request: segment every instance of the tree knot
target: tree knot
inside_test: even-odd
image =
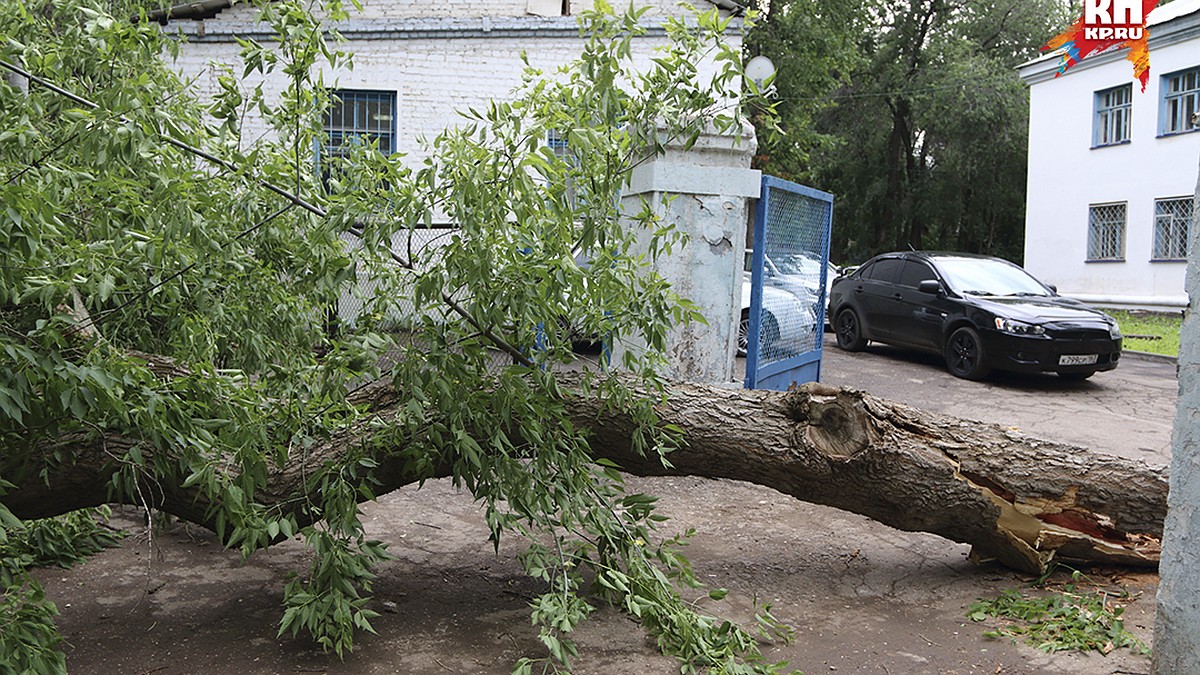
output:
[[[853,390],[833,387],[817,383],[806,383],[789,389],[783,401],[790,418],[805,426],[804,433],[809,443],[827,457],[849,460],[870,446],[869,421],[862,404],[861,393]]]

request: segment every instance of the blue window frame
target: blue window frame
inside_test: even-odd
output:
[[[1130,124],[1132,101],[1132,88],[1131,83],[1096,92],[1095,97],[1095,106],[1093,147],[1100,147],[1130,142]]]
[[[555,156],[571,165],[578,164],[570,146],[567,134],[556,130],[548,130],[545,143]],[[568,176],[565,195],[568,204],[573,210],[578,206],[577,200],[574,177]]]
[[[1160,136],[1189,132],[1197,129],[1192,123],[1192,118],[1200,109],[1200,66],[1162,76],[1161,87]]]
[[[323,150],[326,156],[346,156],[351,146],[358,143],[375,142],[382,153],[391,155],[396,149],[396,93],[383,91],[336,90],[331,92],[332,99],[325,120],[326,139]]]

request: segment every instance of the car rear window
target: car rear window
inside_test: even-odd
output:
[[[872,280],[891,283],[898,283],[901,278],[905,261],[900,259],[892,258],[887,258],[878,260],[865,271],[862,276]]]

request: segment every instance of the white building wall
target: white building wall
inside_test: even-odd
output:
[[[426,156],[420,139],[431,140],[447,127],[464,122],[457,112],[473,107],[481,111],[492,100],[509,99],[520,84],[525,65],[520,58],[523,50],[531,64],[549,74],[579,55],[584,43],[579,36],[575,17],[540,17],[524,14],[526,7],[538,0],[438,0],[422,3],[399,0],[370,0],[364,4],[366,16],[353,14],[342,30],[349,39],[341,48],[354,54],[352,69],[323,72],[324,83],[334,89],[359,89],[397,93],[397,150],[415,164]],[[234,65],[234,72],[240,74],[239,47],[231,35],[264,30],[251,6],[236,5],[205,21],[172,21],[167,30],[181,30],[189,37],[176,62],[184,78],[192,82],[193,90],[203,101],[219,92],[217,63]],[[662,30],[655,30],[635,41],[634,62],[640,68],[650,68],[654,50],[668,42]],[[249,111],[244,126],[244,138],[253,139],[270,132],[254,111]],[[262,84],[267,100],[276,100],[286,85],[283,76],[271,76]],[[658,7],[670,6],[676,15],[682,11],[669,0],[640,0]],[[710,62],[701,66],[701,76],[710,77],[718,67]],[[740,36],[734,28],[728,39],[740,51]],[[480,12],[521,13],[519,17],[496,15],[474,16]],[[392,12],[389,19],[371,19],[371,13]],[[261,80],[250,76],[245,85],[254,88]],[[646,20],[649,26],[661,25],[661,18]],[[268,45],[265,34],[258,39]],[[576,8],[581,0],[571,0]]]
[[[468,38],[424,40],[359,40],[345,46],[354,52],[354,69],[324,73],[324,82],[332,88],[389,91],[397,94],[397,151],[416,159],[424,157],[419,138],[432,139],[445,128],[463,121],[457,113],[471,107],[481,110],[491,101],[509,99],[519,85],[525,65],[520,58],[524,48],[531,64],[551,75],[557,67],[578,56],[583,42],[576,38],[538,38],[535,43],[519,38]],[[237,64],[239,46],[225,42],[193,44],[183,50],[177,64],[184,77],[194,82],[193,89],[202,100],[217,94],[219,70],[210,66],[213,62]],[[635,60],[642,66],[649,67],[652,48],[663,45],[665,38],[646,38]],[[269,131],[253,111],[246,120],[245,137],[254,138]],[[276,99],[287,83],[281,76],[266,80],[263,91],[269,100]],[[254,87],[260,80],[251,77],[247,86]]]
[[[471,18],[492,17],[563,16],[564,0],[362,0],[363,12],[356,12],[350,3],[346,2],[346,8],[352,12],[356,18],[368,19],[419,18]],[[638,7],[649,7],[648,16],[678,15],[679,11],[677,0],[638,0]],[[257,11],[250,3],[242,3],[221,12],[220,21],[250,21],[256,16]],[[566,0],[567,15],[575,15],[593,7],[593,0]],[[702,10],[710,10],[713,6],[704,0],[697,0],[692,3]],[[628,2],[612,2],[615,8],[620,9],[627,6]]]
[[[1118,305],[1157,307],[1184,307],[1187,299],[1184,289],[1185,262],[1153,262],[1155,199],[1191,196],[1196,180],[1197,159],[1200,154],[1200,132],[1158,137],[1161,75],[1200,65],[1200,38],[1194,37],[1183,42],[1157,46],[1151,41],[1151,75],[1144,94],[1132,76],[1132,65],[1123,58],[1125,52],[1085,60],[1060,77],[1050,77],[1058,61],[1027,66],[1023,74],[1030,82],[1030,123],[1025,268],[1046,282],[1056,284],[1062,294],[1096,302],[1113,297]],[[1095,92],[1133,81],[1131,143],[1092,148]],[[1125,258],[1123,262],[1087,262],[1089,206],[1111,202],[1126,202]]]

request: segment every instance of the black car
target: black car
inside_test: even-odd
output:
[[[1002,259],[971,254],[936,252],[900,252],[880,255],[834,281],[830,295],[830,315],[839,348],[851,351],[861,350],[870,340],[942,353],[951,374],[968,379],[981,379],[993,369],[1030,372],[1052,371],[1067,379],[1085,379],[1097,372],[1117,367],[1123,343],[1116,320],[1099,310],[1058,295],[1055,289],[1037,280],[1020,267]]]

